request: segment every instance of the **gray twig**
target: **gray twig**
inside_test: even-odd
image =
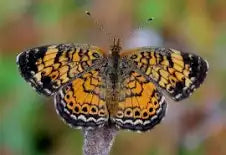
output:
[[[101,128],[92,129],[94,130],[87,129],[83,129],[84,138],[83,153],[85,155],[107,155],[109,154],[114,141],[114,139],[117,133],[117,129],[114,127],[109,126],[105,126]]]

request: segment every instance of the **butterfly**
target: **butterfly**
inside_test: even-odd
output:
[[[66,123],[75,128],[84,128],[91,129],[107,125],[111,125],[121,129],[126,129],[134,131],[146,131],[151,129],[160,122],[165,115],[167,106],[164,94],[166,94],[176,101],[179,101],[188,97],[192,94],[195,89],[199,87],[206,77],[208,69],[208,62],[195,54],[186,53],[170,48],[162,48],[144,47],[122,51],[119,39],[114,39],[113,45],[110,48],[109,54],[99,47],[83,44],[62,44],[43,46],[27,50],[21,53],[17,57],[17,64],[22,77],[39,93],[48,96],[54,96],[55,107],[58,114]]]

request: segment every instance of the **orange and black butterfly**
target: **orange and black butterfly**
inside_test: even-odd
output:
[[[122,129],[127,129],[137,131],[148,131],[161,121],[165,114],[167,105],[163,92],[166,92],[174,101],[179,101],[190,96],[196,88],[198,88],[205,78],[208,70],[208,63],[199,56],[192,54],[182,52],[174,49],[143,47],[120,52],[121,48],[119,40],[115,40],[110,49],[110,53],[108,54],[100,48],[94,46],[79,44],[62,44],[38,47],[27,50],[21,53],[17,57],[17,63],[22,77],[35,88],[37,92],[49,96],[54,96],[56,111],[64,121],[72,127],[81,128],[90,128],[101,127],[104,125],[112,125]]]

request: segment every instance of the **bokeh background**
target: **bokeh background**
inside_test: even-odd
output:
[[[123,155],[127,154],[136,155],[226,155],[226,149],[226,81],[226,8],[226,0],[220,0],[133,0],[61,0],[0,0],[0,7],[0,155],[11,155],[78,155],[82,154],[83,137],[80,130],[71,129],[60,120],[55,111],[52,99],[38,95],[19,75],[15,61],[18,53],[28,48],[54,43],[85,43],[97,45],[107,50],[112,41],[112,36],[116,36],[121,38],[123,49],[147,45],[166,47],[170,47],[184,51],[195,53],[208,60],[210,68],[206,81],[190,98],[177,104],[169,100],[167,115],[163,121],[150,132],[141,134],[125,131],[119,132],[112,149],[111,155]],[[86,10],[91,11],[93,19],[85,15]],[[99,31],[99,24],[103,25],[106,33]],[[151,17],[156,17],[150,24],[145,21]]]

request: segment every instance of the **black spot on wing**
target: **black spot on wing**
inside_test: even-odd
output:
[[[35,65],[36,61],[40,58],[43,58],[47,50],[47,46],[43,46],[43,47],[36,48],[28,50],[24,52],[19,55],[18,54],[17,61],[17,65],[18,63],[19,70],[21,74],[25,79],[26,80],[28,80],[33,77],[32,72],[37,73],[37,69],[38,71],[36,64]]]
[[[182,89],[185,87],[185,83],[179,82],[178,82],[176,86],[175,91],[173,94],[173,96],[175,96],[179,94],[181,94],[181,96],[174,99],[178,101],[188,97],[193,91],[201,85],[206,77],[208,69],[208,65],[206,61],[200,57],[196,55],[187,53],[181,53],[182,57],[183,57],[184,63],[189,65],[190,69],[189,79],[192,79],[193,82],[192,82],[191,86],[186,89]]]
[[[25,80],[31,84],[31,86],[35,88],[38,93],[48,95],[52,95],[43,90],[43,86],[41,86],[37,83],[35,81],[33,77],[38,71],[37,65],[36,64],[37,60],[44,57],[46,52],[48,48],[48,46],[41,46],[43,47],[39,47],[28,50],[23,52],[17,56],[17,62],[18,68],[21,74],[21,75]],[[41,82],[45,82],[42,84],[47,85],[48,80],[50,79],[44,78],[43,79],[42,77]],[[47,88],[49,88],[48,86]]]

